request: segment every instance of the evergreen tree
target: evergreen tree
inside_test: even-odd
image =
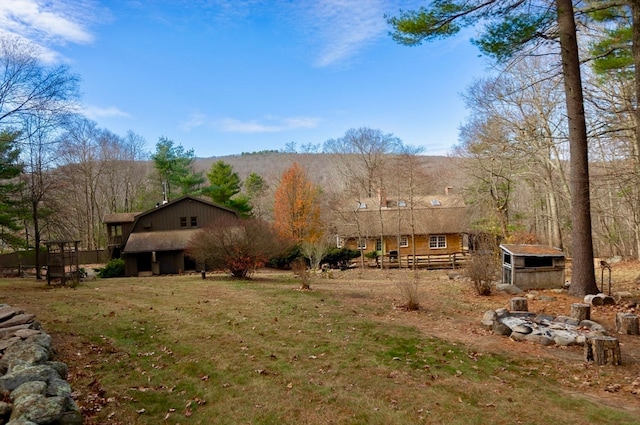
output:
[[[242,216],[246,217],[251,215],[252,208],[247,197],[240,193],[242,183],[237,173],[233,171],[233,167],[221,160],[212,165],[207,175],[210,184],[207,188],[203,189],[203,193],[211,197],[213,202],[223,205],[235,210]]]
[[[156,152],[150,157],[153,161],[161,183],[166,184],[166,196],[170,199],[172,192],[176,189],[180,189],[180,196],[189,195],[199,195],[201,191],[200,187],[205,180],[201,173],[197,173],[193,171],[193,165],[195,161],[195,157],[193,149],[185,150],[183,146],[175,146],[173,141],[165,137],[161,137],[156,145]]]
[[[16,233],[21,230],[20,220],[25,217],[26,212],[20,196],[21,190],[21,185],[18,180],[23,168],[19,162],[20,151],[17,147],[16,140],[19,136],[19,132],[4,131],[0,133],[0,241],[3,245],[7,245],[14,248],[23,245],[23,241]]]

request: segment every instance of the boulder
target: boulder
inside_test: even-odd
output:
[[[41,394],[29,394],[14,401],[13,409],[11,416],[11,420],[22,418],[33,422],[37,424],[45,424],[58,423],[65,411],[66,402],[64,397],[46,397]]]
[[[16,366],[13,371],[0,377],[0,388],[10,391],[14,390],[23,384],[32,381],[40,381],[49,382],[54,378],[61,379],[57,371],[48,365],[34,365],[32,366]]]
[[[501,335],[510,336],[512,332],[511,328],[502,322],[498,320],[497,320],[493,322],[492,330],[493,332],[499,335]]]
[[[47,383],[43,381],[30,381],[24,383],[20,385],[12,391],[10,396],[12,400],[16,401],[15,400],[28,395],[35,394],[45,395],[47,388]]]
[[[490,310],[486,312],[485,312],[481,321],[481,324],[483,328],[487,330],[491,330],[493,326],[494,321],[498,320],[497,319],[497,315],[495,311],[494,310]]]

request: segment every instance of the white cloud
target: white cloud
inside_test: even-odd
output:
[[[220,131],[238,133],[269,133],[280,132],[304,128],[315,128],[318,124],[320,120],[314,117],[299,117],[279,118],[267,117],[260,120],[240,120],[232,118],[224,118],[214,122],[213,126]]]
[[[206,115],[198,111],[191,114],[186,121],[183,121],[179,126],[179,128],[185,131],[190,131],[191,129],[206,125],[207,119]]]
[[[0,28],[2,28],[2,35],[10,35],[20,38],[29,40],[41,49],[43,59],[51,61],[58,56],[52,49],[51,45],[63,45],[69,43],[84,44],[93,42],[93,34],[87,29],[87,25],[94,20],[92,3],[87,0],[0,0]]]
[[[353,0],[323,0],[319,1],[309,1],[298,5],[296,13],[299,28],[307,33],[307,40],[319,51],[313,63],[319,67],[324,67],[339,64],[351,59],[373,42],[385,36],[388,29],[384,17],[386,10],[389,6],[388,1],[380,0],[369,0],[365,1]]]
[[[88,105],[82,107],[82,112],[87,118],[95,120],[99,118],[116,117],[123,117],[130,118],[131,115],[123,111],[118,108],[113,106],[107,107],[100,107]]]

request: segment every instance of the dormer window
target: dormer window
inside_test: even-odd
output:
[[[441,206],[441,202],[437,199],[432,199],[431,201],[431,205],[434,206]]]
[[[358,209],[365,209],[367,208],[367,204],[362,202],[359,202],[358,205]]]

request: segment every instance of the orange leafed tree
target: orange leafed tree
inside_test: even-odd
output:
[[[322,236],[322,230],[319,201],[320,197],[320,189],[308,179],[304,170],[299,164],[295,163],[282,173],[280,184],[277,189],[275,195],[274,215],[275,227],[281,236],[299,242],[314,242]]]

